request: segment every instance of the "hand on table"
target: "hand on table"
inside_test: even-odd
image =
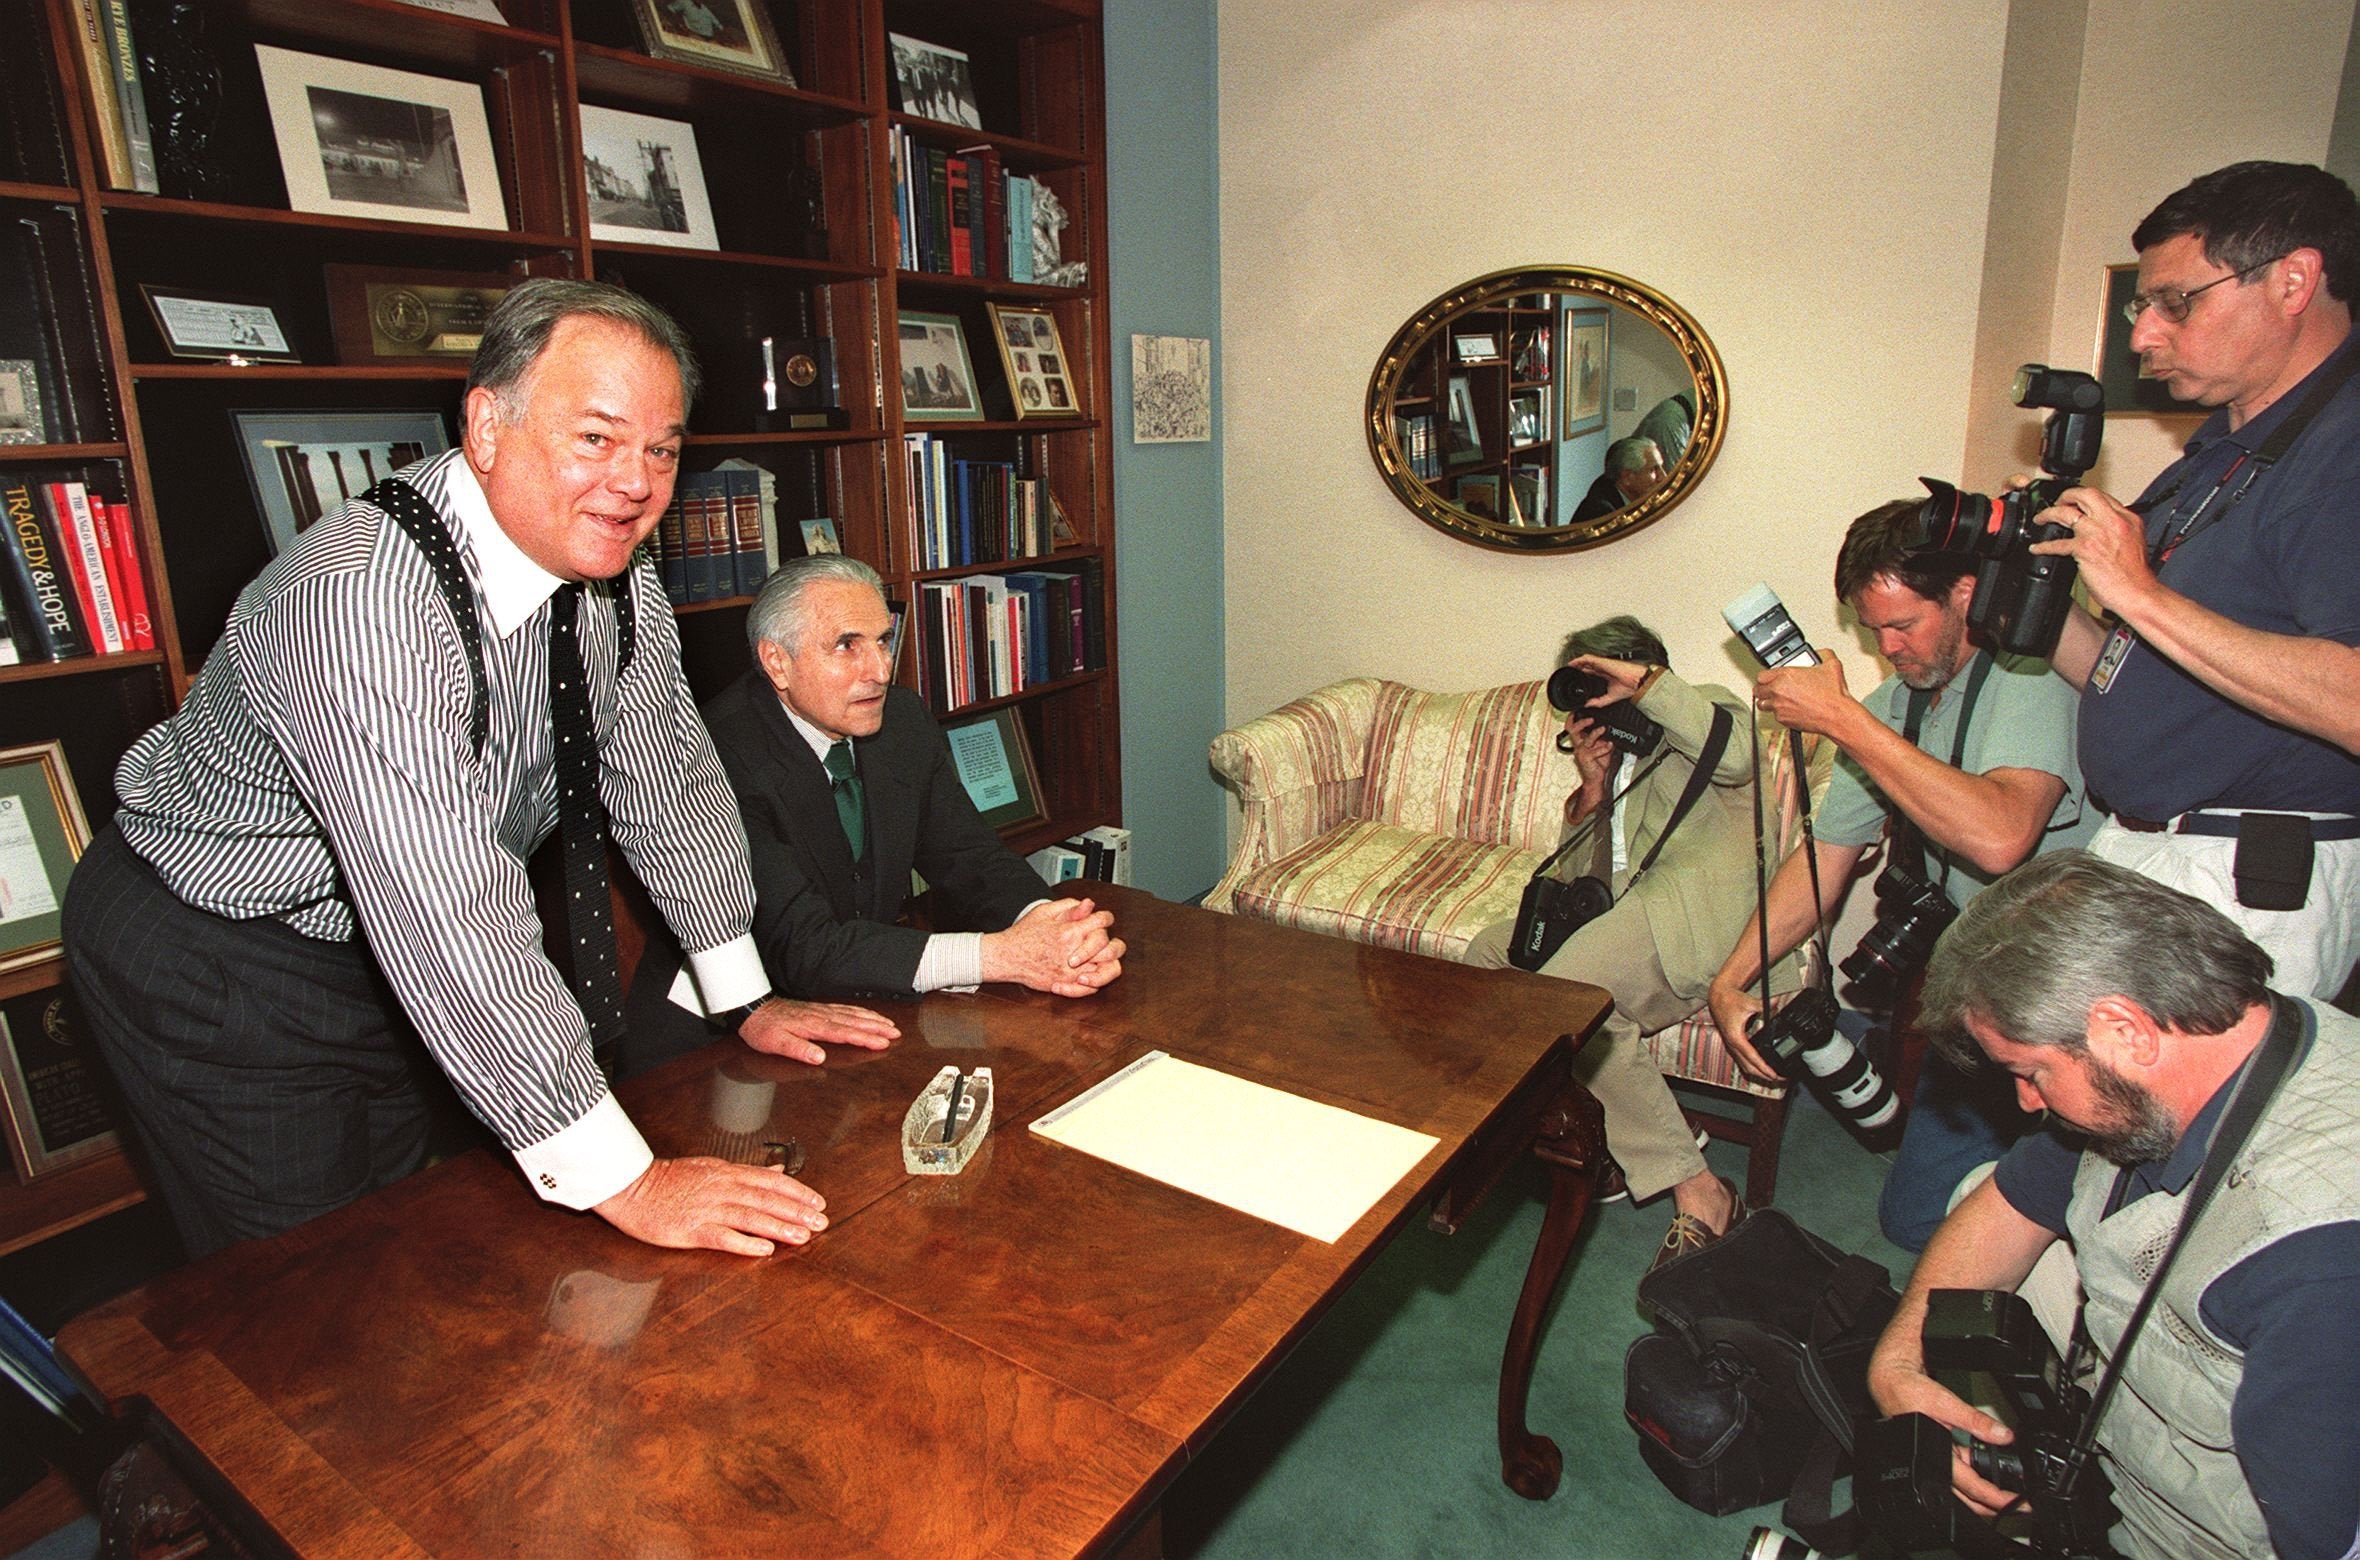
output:
[[[823,1197],[775,1168],[739,1164],[714,1158],[658,1159],[632,1184],[593,1209],[623,1233],[651,1245],[683,1249],[710,1249],[750,1256],[768,1256],[780,1242],[799,1246],[828,1225]]]
[[[817,1042],[849,1045],[872,1050],[885,1049],[899,1034],[898,1028],[882,1015],[864,1008],[843,1004],[806,1002],[775,997],[765,1003],[740,1026],[739,1034],[752,1049],[812,1064],[824,1063],[826,1054]]]

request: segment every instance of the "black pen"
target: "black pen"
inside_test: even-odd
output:
[[[956,1124],[957,1113],[965,1085],[965,1074],[954,1074],[954,1082],[949,1098],[941,1140],[944,1144],[952,1141]]]

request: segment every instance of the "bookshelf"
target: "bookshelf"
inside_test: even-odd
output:
[[[390,0],[131,0],[133,25],[169,16],[219,68],[219,110],[206,147],[218,178],[200,193],[166,166],[161,194],[110,186],[100,116],[76,33],[85,0],[0,0],[0,45],[20,86],[0,109],[0,222],[37,222],[77,258],[67,307],[74,442],[0,445],[0,482],[73,480],[131,509],[156,630],[156,650],[0,668],[0,724],[15,741],[59,739],[94,826],[116,810],[111,774],[123,750],[181,698],[240,590],[272,550],[232,429],[231,412],[438,411],[454,435],[465,365],[352,362],[340,357],[325,269],[342,264],[502,276],[590,276],[625,284],[674,312],[696,341],[708,386],[692,414],[686,470],[748,460],[773,476],[784,554],[799,551],[796,521],[825,515],[905,607],[931,582],[1033,569],[1097,578],[1099,661],[951,711],[1015,710],[1034,756],[1046,818],[1008,836],[1020,853],[1120,819],[1102,42],[1099,0],[762,0],[796,84],[648,54],[629,0],[498,0],[505,27]],[[254,51],[256,44],[478,87],[499,168],[504,226],[466,227],[291,210]],[[893,132],[909,143],[993,158],[1051,191],[1068,216],[1061,257],[1087,266],[1079,286],[905,270],[898,261]],[[591,190],[578,152],[584,107],[652,116],[691,125],[719,248],[694,249],[593,237]],[[963,460],[1005,463],[1044,484],[1071,527],[1037,552],[964,567],[924,567],[902,436],[933,433]],[[240,365],[175,358],[149,312],[142,283],[267,301],[301,361]],[[960,320],[984,405],[981,421],[905,422],[896,322],[909,309]],[[139,1195],[119,1156],[22,1184],[0,1169],[0,1251],[46,1238]],[[991,336],[993,303],[1043,309],[1055,319],[1077,405],[1068,417],[1018,416]],[[757,415],[760,337],[827,340],[845,426],[781,433]],[[896,108],[892,34],[966,54],[982,129],[939,123]],[[679,609],[685,669],[701,698],[744,668],[744,596],[721,596]],[[0,976],[0,1000],[56,987],[63,968],[55,958]],[[920,656],[905,648],[898,676],[915,687]]]

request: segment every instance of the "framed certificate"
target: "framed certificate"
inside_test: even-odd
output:
[[[959,779],[985,821],[1001,831],[1040,821],[1046,816],[1039,803],[1038,779],[1020,718],[1013,708],[1001,707],[976,718],[944,726]]]
[[[60,945],[61,906],[67,880],[91,836],[59,742],[51,742],[0,750],[0,972],[36,963],[57,953]]]

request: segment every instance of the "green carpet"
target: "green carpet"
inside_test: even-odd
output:
[[[1695,1556],[1738,1560],[1754,1525],[1777,1523],[1776,1505],[1714,1519],[1675,1500],[1643,1465],[1622,1412],[1622,1353],[1647,1326],[1635,1307],[1635,1286],[1672,1216],[1669,1197],[1596,1209],[1569,1266],[1543,1339],[1527,1420],[1564,1452],[1565,1479],[1549,1501],[1527,1502],[1501,1483],[1494,1426],[1499,1354],[1542,1213],[1543,1180],[1538,1165],[1504,1184],[1456,1237],[1436,1236],[1420,1223],[1403,1231],[1176,1484],[1164,1506],[1166,1552],[1173,1557],[1561,1555],[1635,1560]],[[1777,1205],[1825,1239],[1885,1264],[1899,1284],[1911,1260],[1877,1233],[1874,1206],[1889,1157],[1870,1154],[1811,1100],[1789,1110]],[[1707,1155],[1716,1169],[1742,1182],[1742,1150],[1717,1143]]]

